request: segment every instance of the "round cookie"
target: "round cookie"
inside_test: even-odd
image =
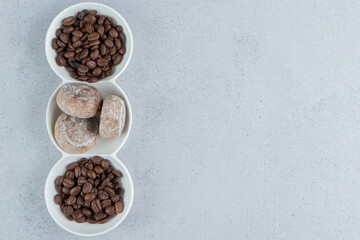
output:
[[[73,117],[66,114],[62,113],[57,120],[55,124],[54,133],[55,138],[58,144],[61,148],[67,152],[74,153],[83,153],[93,148],[96,144],[98,140],[98,121],[94,118],[90,118],[86,119]]]
[[[67,114],[74,117],[83,118],[90,118],[96,115],[99,110],[100,105],[102,100],[102,96],[99,90],[87,84],[77,83],[71,83],[67,84],[64,84],[60,89],[57,94],[56,101],[60,109]]]
[[[125,103],[123,99],[117,96],[113,95],[108,95],[104,100],[100,116],[99,132],[100,136],[104,139],[112,139],[120,136],[123,130],[125,124],[126,114],[126,107]]]

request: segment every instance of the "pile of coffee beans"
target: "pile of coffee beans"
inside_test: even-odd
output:
[[[52,41],[52,48],[57,51],[56,63],[60,66],[64,66],[71,74],[73,78],[83,81],[87,81],[93,83],[98,81],[106,76],[112,75],[113,71],[112,67],[118,64],[122,61],[123,56],[126,52],[126,38],[122,26],[116,25],[111,17],[98,15],[96,10],[83,10],[72,16],[63,19],[61,28],[57,29],[56,36]]]
[[[58,193],[54,198],[55,203],[60,205],[61,210],[68,219],[72,221],[74,220],[79,223],[87,222],[92,224],[97,223],[103,224],[113,217],[122,212],[124,208],[123,198],[122,197],[124,190],[120,185],[119,180],[122,176],[121,172],[113,168],[109,160],[102,158],[98,156],[94,156],[92,159],[82,158],[78,161],[67,165],[67,170],[64,176],[60,176],[55,179],[55,187]]]

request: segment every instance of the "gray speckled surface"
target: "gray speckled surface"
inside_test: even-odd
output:
[[[134,205],[127,219],[116,229],[102,237],[102,239],[228,239],[357,239],[360,234],[360,93],[360,5],[359,1],[300,1],[247,1],[227,0],[191,1],[187,0],[165,1],[103,1],[119,11],[127,20],[133,32],[135,44],[133,57],[127,69],[117,80],[129,97],[133,110],[133,128],[127,143],[118,154],[133,176],[135,191]],[[77,1],[2,1],[0,5],[0,76],[2,88],[0,114],[0,239],[79,239],[57,226],[46,210],[43,194],[44,183],[50,169],[61,156],[49,139],[45,125],[45,112],[48,99],[60,81],[47,63],[44,52],[44,37],[48,26],[57,13]]]

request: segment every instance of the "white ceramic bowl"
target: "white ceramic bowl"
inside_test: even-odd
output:
[[[60,27],[63,19],[70,16],[74,16],[78,11],[85,9],[92,10],[94,9],[98,11],[98,14],[105,15],[113,18],[116,24],[123,26],[123,31],[126,36],[126,52],[120,64],[113,67],[113,74],[101,80],[102,82],[106,81],[110,81],[115,82],[115,79],[124,71],[128,64],[131,58],[133,50],[133,39],[131,31],[129,26],[125,20],[118,12],[111,8],[103,4],[90,2],[85,2],[73,5],[65,9],[58,14],[51,23],[46,34],[45,45],[45,53],[50,66],[57,75],[64,81],[74,81],[79,82],[79,80],[74,79],[66,69],[57,65],[55,59],[57,54],[55,50],[51,48],[51,42],[55,35],[56,30]]]
[[[132,115],[131,106],[129,101],[126,95],[123,91],[117,84],[110,82],[106,82],[99,81],[99,82],[91,84],[90,85],[98,89],[102,94],[103,98],[109,95],[116,95],[124,99],[126,106],[126,120],[125,124],[124,129],[120,137],[109,140],[105,140],[100,138],[98,142],[94,148],[85,153],[87,154],[104,155],[115,155],[118,150],[123,146],[127,139],[129,135],[131,129],[132,121]],[[59,147],[54,137],[54,129],[56,120],[60,116],[62,112],[58,106],[56,102],[56,97],[59,90],[63,84],[66,84],[70,82],[64,81],[54,92],[51,97],[48,103],[47,111],[46,116],[46,121],[48,133],[52,141],[57,148],[61,151],[64,156],[71,155],[78,155],[82,156],[84,154],[72,154],[68,153]],[[85,82],[81,83],[89,84]]]
[[[122,213],[114,217],[104,224],[100,224],[78,223],[74,221],[69,221],[61,211],[59,205],[55,204],[54,197],[57,193],[55,187],[54,180],[59,176],[64,175],[67,165],[72,162],[77,161],[82,157],[76,156],[65,156],[56,163],[51,170],[47,178],[45,186],[45,200],[47,208],[51,216],[57,224],[67,231],[80,236],[96,236],[108,232],[118,226],[126,217],[129,212],[133,202],[134,191],[132,179],[127,169],[121,161],[114,156],[101,156],[110,160],[114,168],[122,172],[123,176],[120,180],[121,184],[124,189],[123,202],[124,200],[124,209]],[[94,155],[84,154],[83,157],[91,158]]]

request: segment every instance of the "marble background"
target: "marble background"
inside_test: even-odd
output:
[[[133,111],[133,128],[127,142],[117,155],[128,168],[133,178],[135,189],[134,204],[126,220],[116,229],[96,239],[296,239],[303,240],[360,239],[360,118],[360,1],[313,1],[203,0],[198,1],[182,0],[145,0],[101,1],[116,9],[126,18],[133,32],[135,48],[132,60],[117,82],[128,95]],[[78,1],[36,1],[24,0],[10,1],[0,0],[0,79],[2,88],[0,96],[0,239],[80,239],[63,230],[52,220],[45,206],[43,189],[48,172],[61,155],[51,142],[46,132],[45,115],[48,100],[60,81],[47,63],[44,52],[44,40],[47,27],[58,12]]]

